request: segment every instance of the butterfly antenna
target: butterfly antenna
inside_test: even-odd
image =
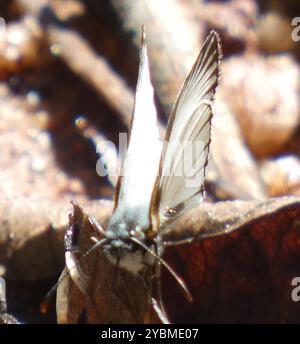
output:
[[[174,278],[181,287],[185,293],[186,296],[189,302],[193,302],[193,298],[184,282],[168,264],[160,257],[155,253],[149,249],[149,248],[136,238],[132,237],[130,239],[137,244],[143,248],[148,252],[162,264],[169,272]]]

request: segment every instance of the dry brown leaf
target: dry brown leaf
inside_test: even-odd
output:
[[[183,277],[194,297],[194,303],[187,303],[179,287],[165,270],[163,273],[163,296],[170,319],[175,322],[296,322],[300,314],[300,310],[291,298],[291,279],[299,274],[300,242],[300,199],[287,197],[260,202],[232,201],[211,204],[204,203],[179,220],[176,227],[162,235],[168,244],[186,244],[167,248],[165,257],[178,274]],[[97,251],[82,261],[82,267],[90,279],[88,297],[84,297],[68,278],[69,289],[61,292],[57,300],[59,322],[77,322],[82,320],[82,314],[86,313],[87,322],[92,323],[97,322],[104,323],[153,322],[158,321],[148,303],[148,292],[144,289],[142,280],[112,266],[101,251]],[[84,212],[75,205],[75,219],[81,230],[81,252],[85,252],[91,245],[90,236],[93,231]],[[208,237],[219,236],[213,239]]]
[[[293,198],[279,198],[256,204],[252,203],[249,208],[245,202],[241,209],[237,202],[232,203],[216,204],[214,210],[215,215],[220,211],[221,216],[208,221],[208,233],[225,229],[223,220],[230,230],[237,229],[231,234],[212,239],[205,239],[198,243],[175,247],[166,254],[170,259],[170,263],[183,277],[189,285],[194,296],[194,304],[186,304],[176,288],[169,286],[174,281],[167,280],[164,288],[166,301],[171,319],[175,322],[208,322],[265,323],[269,322],[280,323],[292,323],[299,322],[300,310],[299,304],[292,300],[291,295],[293,288],[291,284],[293,278],[299,275],[300,244],[299,199]],[[198,229],[199,236],[205,235],[204,229],[192,222],[190,228]],[[235,217],[234,212],[239,215]],[[232,210],[233,214],[229,215]]]

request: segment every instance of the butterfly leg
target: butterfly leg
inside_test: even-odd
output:
[[[152,281],[153,277],[156,278],[156,276],[151,276],[150,279],[150,285],[147,285],[147,284],[144,278],[140,278],[141,281],[144,288],[148,294],[149,306],[150,307],[151,305],[152,309],[148,309],[149,317],[152,317],[148,319],[152,319],[153,315],[152,314],[154,309],[154,311],[156,315],[163,325],[164,324],[170,324],[170,322],[167,317],[164,308],[161,307],[157,301],[152,295],[151,297],[153,290],[153,286]],[[153,319],[149,322],[152,323]]]

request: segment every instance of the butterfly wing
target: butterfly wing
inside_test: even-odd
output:
[[[138,80],[135,97],[135,102],[131,126],[128,149],[123,163],[122,170],[117,183],[115,201],[114,222],[122,218],[128,222],[134,222],[139,224],[144,228],[150,225],[149,216],[152,192],[158,172],[159,164],[161,153],[161,143],[157,121],[157,115],[154,100],[154,93],[150,78],[149,64],[145,39],[144,27],[143,29]]]
[[[218,34],[212,30],[207,38],[193,67],[183,84],[171,113],[168,124],[165,141],[167,144],[162,155],[160,165],[160,175],[157,179],[152,201],[152,214],[160,226],[175,219],[183,212],[197,205],[204,197],[203,183],[205,171],[208,159],[211,127],[212,109],[212,104],[218,82],[221,51]]]

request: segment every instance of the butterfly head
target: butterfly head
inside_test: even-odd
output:
[[[145,265],[149,265],[150,261],[148,255],[144,251],[141,246],[137,244],[137,241],[145,244],[146,237],[143,228],[140,226],[132,223],[120,222],[115,223],[111,223],[109,227],[105,233],[105,238],[107,239],[107,243],[103,246],[103,250],[107,257],[113,264],[118,265],[128,271],[135,273],[137,273],[143,269]]]
[[[113,224],[109,226],[108,230],[105,232],[105,236],[108,241],[108,243],[104,246],[104,250],[119,251],[119,249],[130,250],[132,249],[132,243],[130,243],[130,234],[127,228],[128,226],[124,223],[116,223],[118,224]]]

